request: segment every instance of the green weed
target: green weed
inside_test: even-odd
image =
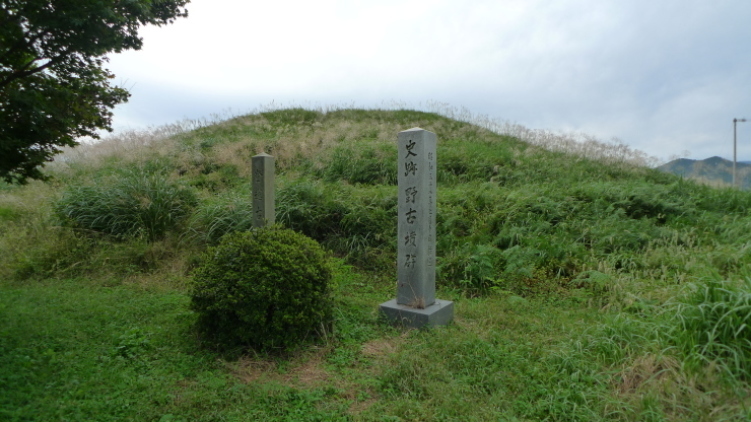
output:
[[[169,181],[165,175],[145,169],[134,169],[123,172],[117,180],[111,181],[109,185],[85,186],[71,186],[54,205],[54,211],[64,224],[77,228],[105,234],[121,239],[142,237],[152,241],[163,237],[177,226],[190,212],[196,201],[193,192],[179,185]]]
[[[184,236],[191,241],[211,245],[217,244],[221,237],[228,233],[249,230],[252,226],[253,217],[252,212],[252,201],[249,194],[232,192],[227,193],[211,198],[200,203],[189,218],[187,224],[187,230]]]
[[[731,376],[739,379],[748,380],[751,373],[751,278],[739,283],[724,282],[710,279],[704,283],[691,285],[693,292],[687,297],[685,302],[678,302],[674,307],[674,327],[670,335],[673,340],[687,356],[692,365],[701,367],[707,362],[711,362],[728,372]]]

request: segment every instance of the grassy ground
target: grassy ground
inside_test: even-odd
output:
[[[296,109],[244,116],[215,125],[160,133],[133,134],[67,153],[49,168],[53,183],[0,188],[0,420],[295,421],[541,420],[558,421],[698,421],[743,420],[751,417],[749,396],[751,295],[747,281],[751,256],[748,240],[751,194],[697,185],[641,166],[643,154],[595,141],[566,150],[527,142],[434,114],[405,111],[338,110],[326,113]],[[200,348],[186,290],[201,253],[227,232],[247,229],[250,221],[250,157],[263,150],[277,157],[277,220],[323,243],[336,263],[336,330],[322,341],[283,357]],[[394,296],[396,234],[395,133],[418,125],[439,134],[438,297],[456,301],[456,320],[451,326],[430,330],[404,331],[379,323],[376,306]]]

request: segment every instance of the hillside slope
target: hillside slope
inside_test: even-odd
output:
[[[24,250],[4,256],[7,275],[53,274],[62,270],[71,275],[100,271],[97,250],[106,256],[111,247],[137,254],[121,262],[156,272],[165,260],[152,256],[158,251],[173,258],[172,269],[191,265],[194,255],[228,231],[250,227],[250,157],[263,151],[277,157],[277,220],[318,240],[336,254],[365,269],[392,271],[395,257],[396,171],[395,136],[399,131],[417,126],[438,133],[438,235],[439,276],[441,284],[479,292],[495,285],[516,291],[560,279],[562,284],[589,270],[633,277],[682,278],[719,272],[723,276],[746,274],[746,257],[730,250],[738,239],[731,235],[739,218],[746,218],[750,197],[745,194],[707,188],[658,171],[630,164],[621,157],[596,161],[561,152],[554,152],[435,114],[407,111],[340,110],[324,113],[297,108],[241,117],[157,139],[142,136],[108,141],[71,152],[49,169],[55,185],[5,189],[2,206],[11,223],[37,218],[43,224],[61,227],[53,232],[79,245],[80,257],[57,256],[46,242],[17,238],[30,233],[6,230],[5,242],[30,244],[39,251]],[[146,183],[156,183],[187,195],[180,212],[185,215],[154,236],[134,220],[130,233],[115,233],[94,223],[116,218],[105,203],[87,205],[89,211],[106,213],[100,216],[76,211],[81,196],[103,198],[112,193],[145,188],[134,196],[156,195]],[[684,245],[705,245],[714,243],[719,246],[706,255]],[[18,197],[35,196],[38,201],[24,210]],[[103,232],[111,237],[80,237],[80,233]],[[717,269],[716,259],[729,261]],[[174,250],[169,242],[184,245]],[[129,243],[141,245],[131,251]]]
[[[599,160],[588,159],[586,152],[553,151],[436,114],[410,111],[287,109],[248,115],[213,124],[128,134],[69,151],[46,169],[53,182],[0,187],[0,382],[0,419],[6,420],[592,420],[742,420],[748,417],[751,365],[748,285],[742,281],[751,276],[751,193],[708,186],[634,163],[623,150],[593,143]],[[192,269],[224,234],[251,227],[251,157],[262,151],[277,157],[276,221],[317,240],[331,253],[336,275],[336,330],[323,342],[289,356],[267,356],[249,352],[228,356],[199,345],[187,297]],[[396,133],[417,126],[438,135],[437,296],[456,302],[456,322],[446,329],[409,332],[384,326],[378,321],[377,305],[393,297],[396,274]]]

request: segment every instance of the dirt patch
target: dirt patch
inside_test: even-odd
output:
[[[365,412],[378,402],[380,396],[371,385],[367,385],[337,373],[335,368],[327,369],[327,356],[333,352],[330,348],[306,350],[284,361],[278,361],[251,356],[227,364],[230,373],[242,382],[250,384],[271,383],[299,389],[312,389],[324,387],[335,387],[340,400],[350,403],[348,412],[351,416]],[[360,350],[361,356],[373,360],[372,364],[364,364],[363,370],[374,377],[388,366],[384,364],[401,349],[402,343],[411,335],[409,330],[400,335],[389,338],[383,338],[372,340],[363,344]]]
[[[398,350],[398,346],[394,342],[392,339],[376,339],[363,344],[361,352],[363,356],[370,358],[380,358],[390,354],[392,354]]]
[[[365,400],[355,401],[349,406],[348,413],[351,415],[356,415],[365,411],[378,401],[378,400],[375,396],[371,396],[371,397]]]
[[[628,367],[623,369],[617,378],[617,387],[618,393],[622,395],[634,393],[642,388],[642,386],[653,383],[660,383],[675,379],[679,373],[680,363],[675,358],[651,354],[637,357]]]
[[[271,381],[295,388],[307,388],[320,386],[328,383],[332,376],[324,367],[324,358],[327,352],[324,348],[295,356],[282,367],[275,361],[249,357],[243,358],[228,366],[233,376],[245,383],[251,383],[261,381]]]
[[[331,375],[324,367],[324,358],[327,351],[322,350],[310,356],[307,360],[299,362],[294,362],[287,372],[282,377],[282,382],[287,385],[299,387],[314,387],[326,384],[330,381]]]
[[[267,361],[249,358],[241,358],[239,361],[229,366],[231,374],[245,383],[252,383],[261,380],[265,380],[274,375],[277,371],[277,363],[272,361]]]
[[[397,337],[375,339],[363,344],[361,350],[362,355],[369,358],[377,359],[384,358],[397,352],[405,339],[410,335],[410,331],[406,331]]]

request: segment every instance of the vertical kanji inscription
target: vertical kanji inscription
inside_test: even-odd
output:
[[[400,241],[398,245],[398,270],[397,303],[417,308],[425,308],[435,303],[435,176],[436,134],[417,128],[401,132],[398,136],[399,161],[398,168],[399,205],[398,234]]]

